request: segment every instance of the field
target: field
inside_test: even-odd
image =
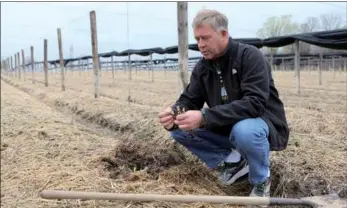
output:
[[[1,87],[1,206],[6,207],[231,207],[199,203],[185,204],[158,202],[138,203],[140,202],[118,201],[44,200],[37,194],[44,189],[76,190],[122,193],[194,194],[246,196],[250,190],[247,182],[224,188],[218,181],[215,173],[211,172],[193,156],[184,150],[178,145],[174,145],[167,132],[157,124],[157,113],[172,103],[177,97],[178,88],[177,73],[171,72],[154,72],[154,83],[149,72],[134,72],[130,82],[126,73],[117,71],[113,80],[111,72],[102,72],[100,80],[101,97],[95,100],[93,96],[93,80],[91,72],[73,72],[68,71],[66,75],[66,91],[62,92],[60,86],[60,72],[49,72],[49,87],[43,86],[44,74],[35,73],[36,84],[32,84],[31,73],[27,74],[27,81],[2,74]],[[290,144],[284,152],[271,152],[272,196],[289,197],[297,197],[336,193],[347,199],[347,162],[346,158],[347,144],[347,77],[345,72],[336,72],[335,79],[331,72],[323,72],[323,84],[318,86],[318,72],[301,72],[301,95],[296,95],[294,72],[273,72],[275,82],[285,106],[287,118],[291,129]]]

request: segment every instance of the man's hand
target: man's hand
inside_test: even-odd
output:
[[[173,127],[174,123],[173,112],[171,108],[172,107],[169,107],[163,111],[162,112],[158,114],[159,121],[162,126],[167,129],[171,129]]]
[[[173,122],[178,125],[180,129],[185,130],[192,130],[200,127],[202,123],[203,119],[201,112],[202,111],[194,110],[190,110],[182,114],[176,116],[176,120]]]

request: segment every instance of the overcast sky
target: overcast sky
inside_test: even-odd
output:
[[[98,49],[100,53],[112,51],[122,51],[128,49],[139,49],[155,47],[165,47],[177,45],[177,9],[176,2],[128,2],[129,20],[127,21],[127,4],[123,2],[55,2],[51,3],[31,2],[1,2],[1,57],[9,57],[24,48],[27,57],[30,52],[30,46],[34,46],[36,61],[43,61],[43,39],[48,39],[48,60],[58,59],[57,27],[62,29],[64,58],[76,57],[86,55],[91,55],[91,46],[89,14],[91,10],[96,10],[97,23]],[[256,33],[268,17],[289,14],[293,15],[293,20],[300,23],[310,16],[317,17],[325,13],[333,12],[341,15],[346,23],[346,3],[341,2],[225,2],[188,2],[189,43],[194,43],[191,22],[198,10],[204,7],[218,10],[226,15],[229,20],[229,30],[233,38],[251,38],[256,37]],[[69,50],[73,47],[73,53]],[[127,22],[129,26],[127,31]]]

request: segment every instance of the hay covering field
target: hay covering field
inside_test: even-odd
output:
[[[249,194],[250,188],[247,182],[223,188],[216,178],[216,173],[209,172],[196,158],[185,151],[178,145],[174,145],[167,132],[157,124],[157,113],[176,99],[178,88],[177,74],[173,72],[155,72],[152,83],[152,75],[147,72],[133,72],[132,80],[128,81],[126,73],[117,71],[113,80],[111,72],[101,72],[101,98],[93,99],[93,83],[92,72],[72,72],[68,71],[66,75],[66,92],[60,92],[60,73],[49,72],[49,88],[43,85],[43,74],[35,73],[36,83],[32,84],[30,72],[26,81],[2,75],[1,86],[1,206],[8,207],[232,207],[199,203],[185,204],[159,202],[141,203],[137,202],[113,201],[43,200],[37,194],[44,189],[75,190],[123,193],[137,193],[231,195],[243,196]],[[272,183],[272,196],[289,197],[297,197],[335,193],[347,199],[347,162],[346,158],[347,146],[347,77],[345,72],[336,72],[335,78],[331,72],[323,72],[323,85],[318,85],[318,72],[301,72],[301,95],[296,95],[294,72],[285,72],[279,71],[274,73],[275,82],[285,106],[287,117],[291,130],[290,143],[287,149],[281,152],[272,152],[271,157]]]

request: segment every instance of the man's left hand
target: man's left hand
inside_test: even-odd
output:
[[[177,124],[181,130],[192,130],[200,127],[202,123],[203,119],[201,111],[197,110],[190,110],[186,112],[178,115],[176,117],[175,124]]]

